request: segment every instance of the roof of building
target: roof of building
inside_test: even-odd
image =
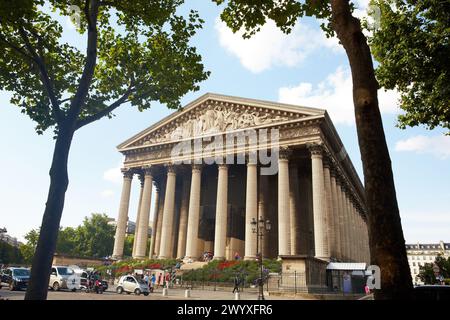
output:
[[[366,270],[366,263],[349,263],[341,262],[343,263],[335,262],[330,262],[327,267],[326,269],[329,270]]]
[[[434,250],[441,249],[450,250],[450,243],[446,243],[442,242],[440,243],[424,243],[410,244],[406,244],[405,246],[407,250]]]

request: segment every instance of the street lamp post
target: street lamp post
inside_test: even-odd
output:
[[[262,239],[265,232],[269,232],[271,228],[271,224],[269,220],[264,220],[263,217],[259,217],[257,221],[254,217],[251,222],[252,228],[253,233],[256,233],[257,239],[256,243],[257,249],[257,255],[259,263],[260,274],[259,289],[258,300],[265,300],[264,295],[264,280],[263,273],[264,275],[263,260],[263,248]]]

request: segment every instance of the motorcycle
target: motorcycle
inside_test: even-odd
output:
[[[87,288],[86,289],[86,293],[88,293],[92,291],[98,294],[102,294],[104,292],[104,288],[102,283],[101,280],[97,279],[95,280],[89,280],[89,283]]]

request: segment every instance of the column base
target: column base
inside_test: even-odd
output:
[[[123,256],[115,255],[114,255],[110,257],[114,260],[122,260],[123,258]]]
[[[148,258],[145,256],[134,256],[133,259],[143,259],[141,260],[146,259]]]
[[[225,257],[219,257],[215,256],[214,255],[213,260],[221,260],[221,261],[225,260]]]
[[[244,260],[256,260],[256,256],[246,256],[245,255]]]
[[[187,256],[182,259],[183,261],[183,263],[190,263],[198,261],[198,257],[189,257]]]

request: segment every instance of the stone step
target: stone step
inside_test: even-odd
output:
[[[209,262],[198,261],[194,261],[196,262],[189,263],[185,263],[181,266],[180,270],[188,270],[197,269],[201,268]]]

